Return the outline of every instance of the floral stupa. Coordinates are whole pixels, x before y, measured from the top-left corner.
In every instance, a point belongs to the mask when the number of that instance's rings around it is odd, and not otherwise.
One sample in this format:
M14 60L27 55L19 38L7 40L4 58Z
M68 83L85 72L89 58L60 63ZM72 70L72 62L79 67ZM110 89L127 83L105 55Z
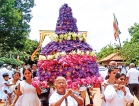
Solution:
M83 34L79 34L78 31L77 25L76 24L77 20L72 16L72 9L66 4L65 4L60 8L59 12L59 16L58 19L56 26L55 34L50 36L51 42L46 45L41 51L38 63L39 70L38 71L39 76L40 80L45 80L53 82L56 77L59 76L64 76L67 80L70 85L73 85L71 84L72 82L74 87L79 84L85 84L83 85L90 84L100 82L102 81L101 77L99 75L97 62L96 64L96 57L94 52L90 45L86 43L86 40L87 36Z

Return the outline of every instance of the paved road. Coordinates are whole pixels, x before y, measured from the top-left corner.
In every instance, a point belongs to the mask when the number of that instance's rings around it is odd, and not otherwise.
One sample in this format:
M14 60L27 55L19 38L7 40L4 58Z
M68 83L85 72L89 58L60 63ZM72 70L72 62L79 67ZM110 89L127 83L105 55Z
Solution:
M95 94L96 92L96 94L93 101L94 101L94 106L101 106L101 95L99 89L100 88L94 88L93 90ZM135 106L139 106L139 101L135 98L134 97ZM88 105L89 101L88 96L86 99L86 102ZM1 104L0 102L0 106L3 106L2 102Z

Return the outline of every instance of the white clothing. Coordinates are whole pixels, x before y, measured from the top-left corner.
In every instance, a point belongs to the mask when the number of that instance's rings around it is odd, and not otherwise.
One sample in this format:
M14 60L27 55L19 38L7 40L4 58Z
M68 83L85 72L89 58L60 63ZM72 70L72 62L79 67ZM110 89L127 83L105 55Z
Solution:
M10 86L10 90L13 92L20 82L20 80L18 80L15 85ZM10 84L13 84L12 80L14 79L11 79L9 80Z
M9 86L5 85L7 84L11 84L10 83L9 81L4 81L3 84L3 88L2 86L3 91L6 90L8 94L9 93L12 93Z
M22 106L22 99L23 95L19 96L19 97L16 102L14 106Z
M103 83L104 83L106 87L105 87L101 85L102 98L102 101L101 106L106 106L106 103L104 99L105 95L104 94L105 89L108 85L112 85L113 84L109 84L106 79Z
M21 68L20 71L20 77L21 75L20 79L23 80L23 68Z
M4 67L0 69L0 90L2 88L3 84L4 80L5 81L3 77L4 72L5 73L8 73L8 70Z
M122 74L123 72L126 76L127 72L126 68L123 67L121 71Z
M5 99L6 95L3 91L2 89L3 85L4 80L5 81L2 75L5 73L9 72L8 71L5 67L1 68L0 69L0 99Z
M126 92L127 92L125 96L124 93L122 90L118 90L117 93L112 85L108 85L105 90L104 93L106 101L106 106L126 106L127 103L132 103L134 99L133 95L132 95L127 87L125 87Z
M129 66L127 66L126 68L127 72L129 70Z
M56 92L55 92L50 96L49 100L49 106L50 106L50 104L57 102L60 98L62 98L63 95L61 95ZM68 96L67 99L68 102L68 106L78 106L78 104L75 99L70 96ZM64 99L60 106L66 106L65 99Z
M107 74L107 71L105 67L104 66L100 66L98 67L99 69L99 73L103 78L104 81Z
M14 70L8 70L9 78L12 78L14 72L12 71Z
M129 69L126 76L129 78L129 84L139 84L138 77L139 79L139 72L136 68L133 68Z
M22 81L20 81L20 90L22 93L22 106L40 106L41 104L39 99L37 95L36 88L30 84L29 84L24 80Z

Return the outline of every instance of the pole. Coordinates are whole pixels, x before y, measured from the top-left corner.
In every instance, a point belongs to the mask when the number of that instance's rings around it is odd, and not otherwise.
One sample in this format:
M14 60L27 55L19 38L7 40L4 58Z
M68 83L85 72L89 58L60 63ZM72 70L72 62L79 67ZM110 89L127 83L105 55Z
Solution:
M120 46L121 48L121 44L119 35L118 33L118 37Z

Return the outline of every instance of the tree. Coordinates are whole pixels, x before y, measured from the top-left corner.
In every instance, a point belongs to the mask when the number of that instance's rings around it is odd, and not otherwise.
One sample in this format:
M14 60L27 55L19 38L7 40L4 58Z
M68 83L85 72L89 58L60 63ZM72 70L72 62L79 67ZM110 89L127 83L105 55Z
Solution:
M19 50L22 50L24 47L24 43L26 40L30 31L30 28L29 23L32 17L31 12L31 8L33 8L34 4L34 0L1 0L0 3L0 8L1 6L0 13L0 28L0 33L1 37L0 38L0 42L1 48L4 53L3 52L3 56L6 51L13 50L15 48Z
M129 63L133 62L137 64L138 66L139 64L139 42L130 42L126 41L123 47L120 52L121 56L125 59L127 63Z
M119 46L117 45L115 45L115 49L112 45L108 45L104 47L103 47L100 52L97 53L97 59L100 60L105 57L111 54L111 53L118 52Z
M131 37L132 37L131 40L133 42L139 41L139 24L138 23L134 23L134 26L131 26L128 30Z
M11 48L9 47L7 41L8 43L8 39L13 38L14 33L15 32L11 29L17 26L18 25L18 21L21 20L21 12L14 7L15 0L0 0L0 8L1 6L0 11L0 44L1 48L0 46L1 51L7 51L5 50ZM12 42L9 43L10 45L14 44L13 40Z
M125 59L127 63L129 63L133 62L137 64L138 66L139 64L139 24L137 23L135 23L133 27L132 25L128 30L131 37L131 41L126 40L124 43L124 44L120 52L121 56Z

